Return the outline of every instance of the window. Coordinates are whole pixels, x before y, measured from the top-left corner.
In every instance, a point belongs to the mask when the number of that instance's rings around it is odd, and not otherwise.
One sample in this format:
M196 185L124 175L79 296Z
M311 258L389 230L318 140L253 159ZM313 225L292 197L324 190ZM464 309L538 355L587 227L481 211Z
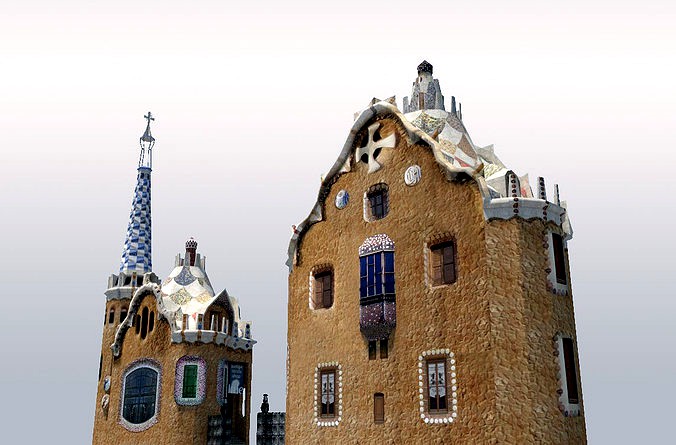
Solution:
M454 283L456 279L455 250L454 242L450 241L434 245L430 247L430 274L432 285L436 286Z
M388 186L383 183L379 183L370 187L365 196L365 219L368 221L372 221L384 218L389 213L389 201Z
M575 355L576 349L574 341L572 337L560 333L555 336L557 348L556 354L558 359L559 367L559 382L560 386L557 392L559 396L559 406L563 414L567 417L580 415L580 399L579 382L576 359Z
M142 424L148 421L155 415L157 399L158 373L156 370L149 367L140 367L127 375L124 381L124 387L123 410L122 417L131 424Z
M446 364L444 359L427 361L427 369L428 385L427 389L428 397L428 412L432 414L439 413L445 413L448 411L446 377Z
M377 341L373 340L368 342L368 356L369 360L373 360L376 359L377 353Z
M155 318L154 313L152 310L149 315L149 319L148 321L149 325L148 328L148 332L152 332L154 328L154 320Z
M565 367L566 383L568 403L575 404L579 403L577 376L577 371L575 362L573 342L571 338L566 338L562 338L563 344L563 352Z
M362 304L375 298L387 295L394 296L395 291L394 286L394 251L382 251L360 257L360 296Z
M388 357L388 339L381 339L380 342L380 358L383 359L387 359Z
M108 323L108 324L112 324L114 323L115 315L115 309L113 308L111 308L109 312Z
M147 334L148 320L148 308L144 307L142 311L141 320L140 334L142 339L145 339Z
M185 365L184 368L183 380L182 391L182 398L195 398L197 394L197 375L198 367L195 363L190 365Z
M554 258L554 264L556 279L557 283L562 284L567 284L564 250L564 246L562 236L556 233L552 233L552 239Z
M134 323L135 327L135 331L137 335L140 334L141 320L141 319L140 315L136 314Z
M327 270L314 275L313 291L314 295L313 297L316 310L317 308L328 308L332 306L333 302L333 273L331 270Z
M384 395L381 393L375 393L374 396L374 423L383 423L385 414L384 411Z
M127 315L128 311L128 309L125 305L125 307L122 307L120 317L120 323L122 323L125 319Z
M330 370L322 370L320 373L320 391L319 395L320 415L323 418L332 418L336 416L336 408L335 404L336 394L336 372L335 368Z
M101 353L100 357L100 361L98 373L98 380L100 381L102 374L103 357Z
M176 372L174 392L175 400L178 405L191 406L198 405L203 402L206 392L206 363L204 359L198 356L184 356L179 359L176 365Z
M448 349L433 349L422 353L418 359L418 372L420 389L419 393L421 418L426 424L452 423L457 416L457 394L456 363L453 352Z

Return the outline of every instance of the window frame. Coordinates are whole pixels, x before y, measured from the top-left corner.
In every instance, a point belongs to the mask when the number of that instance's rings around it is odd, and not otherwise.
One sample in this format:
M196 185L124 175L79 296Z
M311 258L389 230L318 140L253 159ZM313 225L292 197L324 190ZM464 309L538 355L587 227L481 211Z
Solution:
M457 396L458 390L455 354L448 349L434 349L423 352L418 358L418 371L420 407L420 414L421 420L428 424L446 424L451 423L457 418ZM429 380L429 365L444 363L445 389L446 408L442 409L436 408L431 410L429 402L430 393L428 384Z
M369 188L364 194L364 219L368 222L372 222L383 219L389 214L390 208L389 186L385 183L378 183L369 187ZM379 196L381 203L374 202Z
M318 390L318 409L320 418L325 419L333 419L337 417L337 372L337 368L325 368L319 371ZM325 393L327 397L327 404L323 403ZM324 384L324 377L326 377L327 385L326 390ZM326 405L326 414L324 411L324 405ZM333 399L333 403L330 402L331 396Z
M334 302L334 274L332 269L324 269L313 274L313 293L314 309L327 309L332 307ZM328 292L326 287L327 281L329 285Z
M555 342L556 346L555 353L557 357L558 369L558 381L559 387L557 391L559 399L559 407L563 415L567 417L571 417L580 415L581 409L581 391L576 343L573 336L560 333L555 336ZM572 386L575 390L576 400L570 392ZM572 373L574 382L569 381ZM570 344L570 349L566 348L566 343Z
M374 424L383 424L385 421L385 402L383 393L374 393Z
M135 361L130 364L121 375L119 414L119 424L129 431L138 432L146 430L155 424L157 421L160 409L162 372L161 365L155 360L148 358L144 358ZM145 368L152 370L156 373L156 382L155 393L154 412L152 416L144 422L138 423L133 423L124 417L124 412L127 384L127 378L136 371Z
M457 246L454 239L448 239L446 240L429 245L429 265L428 270L430 285L433 287L445 286L453 284L457 281ZM448 264L451 268L452 272L452 277L446 276L446 267ZM439 275L437 278L435 268L439 267Z
M548 247L547 256L547 265L546 269L548 285L548 289L553 293L557 295L566 296L569 294L569 289L570 277L567 268L566 239L566 235L552 230L548 230L545 237L545 242ZM566 276L564 280L562 276Z
M183 406L193 406L201 404L204 401L206 393L206 363L204 359L198 356L192 356L188 355L180 358L176 364L174 393L174 397L177 404ZM189 366L196 366L196 385L194 397L186 396L184 391L186 384L186 368Z
M343 409L342 400L343 385L342 380L343 371L341 365L337 362L318 363L315 369L314 378L315 385L314 394L315 401L314 406L314 422L318 427L338 426L342 418ZM334 400L333 413L324 414L322 411L322 397L323 393L322 382L324 374L327 376L334 375L334 385L333 392Z

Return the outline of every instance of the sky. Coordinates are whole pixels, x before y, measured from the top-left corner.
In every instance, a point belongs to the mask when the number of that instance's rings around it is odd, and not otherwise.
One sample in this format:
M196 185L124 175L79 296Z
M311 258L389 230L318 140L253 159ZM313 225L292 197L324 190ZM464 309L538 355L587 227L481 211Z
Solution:
M447 101L454 95L463 105L463 119L476 145L495 144L497 156L516 173L545 177L550 187L558 183L575 231L569 250L588 438L594 444L666 443L672 434L672 402L676 394L676 315L673 219L675 148L676 4L669 1L434 1L418 2L380 1L193 1L4 1L0 10L0 224L5 254L0 256L1 300L0 428L7 443L86 443L91 441L107 277L118 270L133 190L144 114L150 110L156 118L152 201L154 270L161 277L167 276L187 237L196 237L215 291L225 288L240 301L243 318L252 320L255 339L252 415L257 412L263 393L269 393L271 410L284 411L287 283L286 253L292 226L306 218L315 201L321 177L333 165L352 127L353 113L365 108L373 97L409 96L417 65L424 59L431 62Z

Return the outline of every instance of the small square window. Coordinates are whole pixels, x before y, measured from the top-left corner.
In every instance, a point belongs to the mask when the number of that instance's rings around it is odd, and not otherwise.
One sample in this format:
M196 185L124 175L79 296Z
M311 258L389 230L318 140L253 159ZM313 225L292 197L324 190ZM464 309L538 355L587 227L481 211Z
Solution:
M456 279L455 243L451 241L430 246L430 274L432 285L436 286L455 283Z

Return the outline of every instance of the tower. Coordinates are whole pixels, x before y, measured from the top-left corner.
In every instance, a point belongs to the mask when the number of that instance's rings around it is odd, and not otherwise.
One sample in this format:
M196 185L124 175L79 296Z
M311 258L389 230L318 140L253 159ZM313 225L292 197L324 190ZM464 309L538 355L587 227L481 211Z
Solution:
M107 291L93 436L93 444L127 443L150 444L169 442L173 443L220 444L222 438L233 444L248 443L249 434L252 352L255 342L251 335L251 322L242 320L238 301L225 290L215 293L206 271L206 259L197 250L198 244L192 237L185 243L185 253L176 256L173 269L162 283L152 270L150 188L154 139L149 128L153 116L148 112L146 129L140 139L141 151L139 159L137 182L119 272L110 276Z
M492 146L480 147L472 142L454 98L448 112L437 80L432 77L432 65L423 61L413 84L411 100L404 99L404 114L389 101L377 101L357 116L338 158L323 181L309 216L297 226L289 246L287 437L288 443L530 443L581 444L586 440L567 247L573 235L565 205L556 194L549 200L543 177L532 191L527 175L518 176L498 159Z

